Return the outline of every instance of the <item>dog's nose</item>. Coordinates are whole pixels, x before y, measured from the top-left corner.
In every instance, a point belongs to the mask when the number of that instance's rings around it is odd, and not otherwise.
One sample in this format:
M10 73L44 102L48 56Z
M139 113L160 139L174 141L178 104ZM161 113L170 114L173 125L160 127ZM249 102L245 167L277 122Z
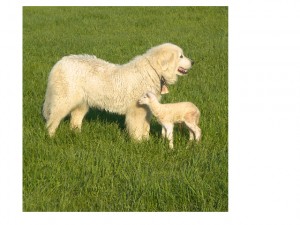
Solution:
M192 61L191 59L191 65L195 64L194 63L193 59Z

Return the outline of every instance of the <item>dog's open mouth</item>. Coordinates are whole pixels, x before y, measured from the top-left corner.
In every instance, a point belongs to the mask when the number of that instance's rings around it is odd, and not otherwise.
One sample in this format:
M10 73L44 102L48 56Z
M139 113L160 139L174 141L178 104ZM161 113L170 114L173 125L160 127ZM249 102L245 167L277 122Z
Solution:
M181 67L179 67L178 69L178 73L179 72L182 74L187 74L188 70Z

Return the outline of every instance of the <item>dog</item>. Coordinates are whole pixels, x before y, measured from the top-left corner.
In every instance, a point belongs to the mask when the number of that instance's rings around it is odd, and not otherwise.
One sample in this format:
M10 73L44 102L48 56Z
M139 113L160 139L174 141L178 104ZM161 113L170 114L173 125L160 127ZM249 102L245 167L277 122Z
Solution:
M150 49L142 55L136 57L126 64L119 65L108 62L91 55L73 55L65 56L54 65L49 75L43 108L43 115L46 121L46 127L50 137L54 136L55 132L63 118L70 114L70 125L71 129L80 131L83 119L90 107L101 109L123 115L125 115L125 120L126 128L130 136L135 140L149 139L151 113L147 107L138 104L138 100L144 93L152 91L159 100L162 94L168 93L167 85L175 84L179 76L187 75L188 71L195 62L185 56L181 48L171 43L165 43Z

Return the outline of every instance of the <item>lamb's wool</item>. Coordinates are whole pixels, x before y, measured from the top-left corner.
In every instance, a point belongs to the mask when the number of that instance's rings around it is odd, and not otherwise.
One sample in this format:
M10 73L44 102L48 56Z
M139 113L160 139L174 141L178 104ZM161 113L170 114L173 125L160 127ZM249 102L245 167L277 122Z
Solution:
M201 135L201 130L198 126L200 116L200 112L198 108L194 104L190 102L182 102L166 104L160 104L154 93L148 92L139 100L139 104L143 105L147 105L152 113L156 118L158 122L162 125L162 136L167 137L170 142L169 143L170 148L173 148L173 128L175 123L184 123L188 127L190 134L190 140L196 139L196 141L200 141Z

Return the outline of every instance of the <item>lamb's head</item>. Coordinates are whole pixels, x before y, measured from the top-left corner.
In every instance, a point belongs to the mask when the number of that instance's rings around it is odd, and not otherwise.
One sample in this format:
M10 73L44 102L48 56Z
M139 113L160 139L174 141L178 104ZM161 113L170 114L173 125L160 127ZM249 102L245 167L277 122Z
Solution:
M154 93L150 92L148 92L142 96L138 101L139 104L142 105L147 105L151 104L152 101L157 101L157 99Z

